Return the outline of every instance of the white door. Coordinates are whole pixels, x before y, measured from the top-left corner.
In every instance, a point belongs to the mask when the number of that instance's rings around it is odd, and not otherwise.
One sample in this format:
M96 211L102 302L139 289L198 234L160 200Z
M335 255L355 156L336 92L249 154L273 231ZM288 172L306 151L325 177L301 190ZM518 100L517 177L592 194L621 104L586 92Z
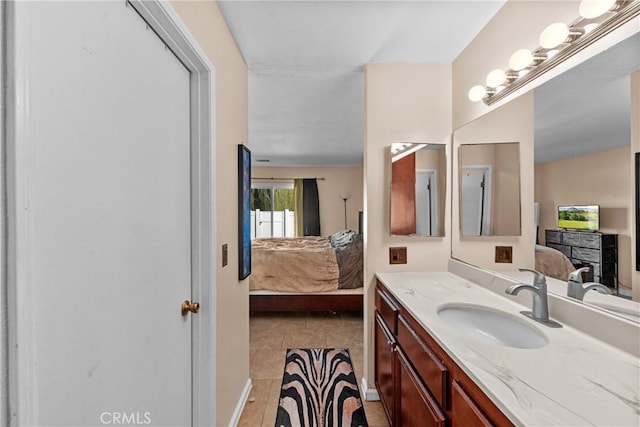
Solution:
M420 236L432 236L438 234L437 195L438 195L437 186L437 178L435 170L422 170L418 169L416 172L416 234Z
M28 263L32 310L29 315L33 332L31 401L27 402L32 424L44 426L86 426L112 424L190 425L192 413L191 316L181 316L180 303L191 296L190 117L190 73L129 5L122 2L17 2L17 22L18 52L18 63L26 69L27 94L23 104L28 122L26 133L16 139L27 143L28 171L16 171L29 182L19 182L18 206L27 206L28 236L18 236L18 264Z
M490 178L490 169L487 167L464 167L462 170L462 198L461 202L462 220L462 234L465 236L472 236L485 235L489 234L490 204L491 191Z

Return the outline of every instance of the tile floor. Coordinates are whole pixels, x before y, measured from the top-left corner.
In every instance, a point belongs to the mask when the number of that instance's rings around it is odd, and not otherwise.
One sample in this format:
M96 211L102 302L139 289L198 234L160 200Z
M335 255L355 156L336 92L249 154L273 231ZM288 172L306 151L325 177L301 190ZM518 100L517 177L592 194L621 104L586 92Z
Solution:
M250 375L253 386L239 422L239 427L259 427L263 426L274 427L286 352L286 348L308 348L321 347L348 348L352 359L356 376L360 385L363 369L363 322L362 315L355 313L306 313L253 313L250 318ZM364 402L367 420L370 427L389 427L381 402Z

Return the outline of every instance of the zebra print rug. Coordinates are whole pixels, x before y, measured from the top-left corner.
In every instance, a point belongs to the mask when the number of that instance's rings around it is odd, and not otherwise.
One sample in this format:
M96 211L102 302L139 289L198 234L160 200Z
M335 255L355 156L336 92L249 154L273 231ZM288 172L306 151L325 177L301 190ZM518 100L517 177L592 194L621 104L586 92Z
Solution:
M288 349L287 353L275 427L367 427L367 423L350 357L347 349Z

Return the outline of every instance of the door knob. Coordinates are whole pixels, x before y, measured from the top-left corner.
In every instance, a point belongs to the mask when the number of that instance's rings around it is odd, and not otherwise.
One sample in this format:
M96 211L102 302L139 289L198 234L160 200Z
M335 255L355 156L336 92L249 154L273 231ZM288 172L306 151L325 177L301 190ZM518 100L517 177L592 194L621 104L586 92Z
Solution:
M201 305L197 302L193 302L192 304L189 300L186 300L182 303L181 308L181 312L182 316L186 316L189 312L194 313L198 313L200 306Z

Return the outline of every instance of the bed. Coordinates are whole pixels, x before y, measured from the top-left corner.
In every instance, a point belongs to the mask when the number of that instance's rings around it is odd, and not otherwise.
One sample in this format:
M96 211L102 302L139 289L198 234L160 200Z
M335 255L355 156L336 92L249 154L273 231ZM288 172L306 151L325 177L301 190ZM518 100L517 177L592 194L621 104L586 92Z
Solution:
M362 311L362 240L360 235L350 230L344 230L327 237L277 238L261 238L252 241L252 273L250 277L250 311Z
M553 248L539 245L535 245L535 270L540 272L546 276L565 281L568 279L568 275L576 269L576 268L566 256L561 252Z

